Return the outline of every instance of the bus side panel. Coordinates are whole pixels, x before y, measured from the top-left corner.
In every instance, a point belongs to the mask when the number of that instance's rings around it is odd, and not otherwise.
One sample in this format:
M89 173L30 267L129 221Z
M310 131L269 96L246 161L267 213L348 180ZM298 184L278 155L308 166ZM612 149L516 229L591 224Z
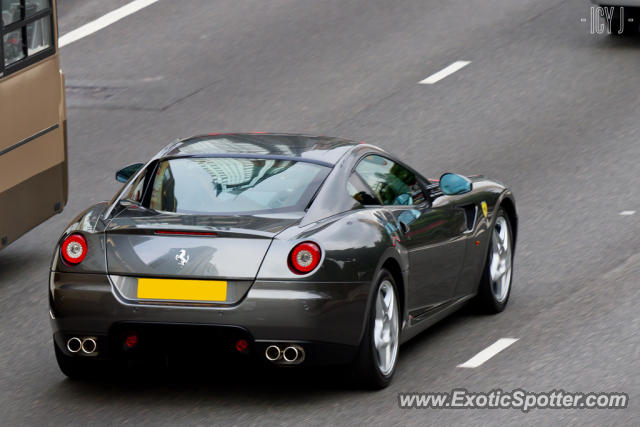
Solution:
M67 193L66 129L64 117L64 88L58 58L55 54L0 81L0 139L0 249L62 209L66 203Z
M65 171L63 165L59 164L32 177L7 191L0 193L0 236L1 242L0 249L6 246L28 231L62 210L63 189L61 185Z

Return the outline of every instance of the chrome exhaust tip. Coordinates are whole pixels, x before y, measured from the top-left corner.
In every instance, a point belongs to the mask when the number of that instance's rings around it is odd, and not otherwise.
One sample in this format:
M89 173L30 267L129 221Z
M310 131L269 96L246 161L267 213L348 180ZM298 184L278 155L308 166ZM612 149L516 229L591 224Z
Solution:
M297 348L292 346L288 346L283 352L283 358L286 362L290 363L294 362L298 359L299 355L299 352Z
M279 347L275 345L271 345L266 348L265 352L265 356L269 361L273 362L281 358L281 351Z
M80 351L82 346L82 343L80 339L76 337L71 337L67 342L67 347L68 351L72 353L76 353Z
M97 348L97 344L95 339L91 337L83 339L81 345L83 353L87 354L91 354L95 352Z
M294 364L298 364L303 362L305 358L305 353L304 349L300 346L296 345L291 345L286 348L282 351L283 356L283 360L288 363Z

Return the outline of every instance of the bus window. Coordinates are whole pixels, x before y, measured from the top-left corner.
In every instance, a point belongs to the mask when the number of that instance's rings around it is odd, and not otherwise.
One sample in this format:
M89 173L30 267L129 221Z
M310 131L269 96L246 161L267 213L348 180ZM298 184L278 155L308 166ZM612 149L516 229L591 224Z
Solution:
M50 18L46 17L38 20L27 25L27 31L28 53L29 56L33 55L51 46L51 25Z
M24 53L22 47L22 34L20 30L16 30L8 33L3 36L4 48L4 62L5 66L10 65L24 58Z
M31 0L26 2L25 13L27 18L39 12L45 10L49 8L49 0ZM17 0L12 0L15 1Z
M2 26L0 30L2 34L3 52L3 61L5 68L14 65L19 66L19 62L48 49L53 54L52 43L53 30L52 25L53 16L51 0L1 0L2 4Z
M7 26L11 24L20 20L20 0L2 0L2 25Z

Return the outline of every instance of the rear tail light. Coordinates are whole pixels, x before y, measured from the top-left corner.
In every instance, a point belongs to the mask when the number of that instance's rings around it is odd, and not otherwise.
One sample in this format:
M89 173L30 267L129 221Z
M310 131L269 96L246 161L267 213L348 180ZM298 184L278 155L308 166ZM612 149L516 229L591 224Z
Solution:
M292 272L296 274L305 274L314 270L320 262L321 256L321 250L319 246L312 242L303 242L294 247L289 256L289 267Z
M81 234L70 234L63 242L61 246L61 254L64 260L69 264L76 265L82 262L86 256L88 248L86 240Z

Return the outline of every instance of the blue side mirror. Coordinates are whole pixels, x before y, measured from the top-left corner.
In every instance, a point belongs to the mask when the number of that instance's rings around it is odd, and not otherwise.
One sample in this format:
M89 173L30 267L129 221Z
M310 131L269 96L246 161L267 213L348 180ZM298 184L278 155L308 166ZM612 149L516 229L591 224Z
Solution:
M116 172L116 180L119 182L125 183L139 170L144 166L143 163L135 163L124 168Z
M446 173L441 176L440 181L440 185L442 192L446 195L457 195L467 193L471 191L471 181L467 178L463 176L457 174L451 173Z

